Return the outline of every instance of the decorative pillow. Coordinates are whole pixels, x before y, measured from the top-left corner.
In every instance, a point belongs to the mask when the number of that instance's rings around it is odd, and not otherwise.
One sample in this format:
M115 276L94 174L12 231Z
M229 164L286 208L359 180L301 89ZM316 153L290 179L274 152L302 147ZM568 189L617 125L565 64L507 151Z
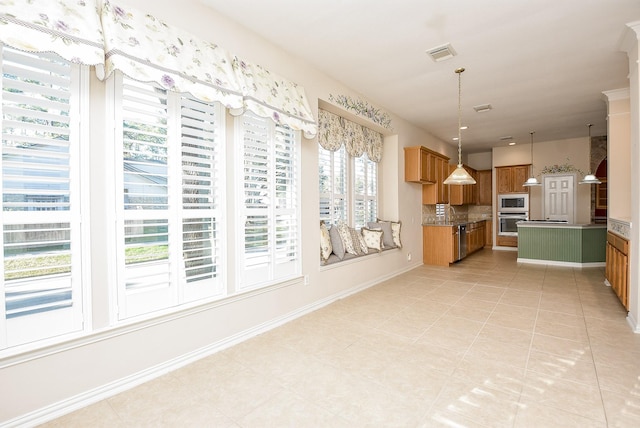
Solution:
M392 233L391 222L378 220L377 222L368 222L368 228L373 229L380 229L384 232L383 235L383 248L391 248L395 247Z
M326 262L333 250L330 236L329 232L323 220L320 223L320 239L321 257L322 261Z
M356 234L358 238L359 243L364 254L368 254L368 248L364 240L364 238L362 235L361 231L357 231Z
M377 251L380 252L382 251L382 241L383 231L379 229L374 229L362 228L361 231L364 240L367 246L368 247Z
M339 260L343 260L345 255L345 251L343 243L337 226L333 225L329 230L331 241L333 253L337 256Z
M356 251L355 251L349 228L344 222L338 222L337 226L345 251L350 254L357 255Z
M391 222L392 235L394 243L398 248L402 248L402 245L400 237L401 226L401 222L399 221L397 222Z
M351 236L351 238L354 250L356 254L357 255L361 255L365 254L365 253L360 242L360 238L361 234L356 230L353 228L349 227L348 229Z
M368 254L368 248L360 231L353 228L349 228L351 235L354 248L357 254L360 255Z

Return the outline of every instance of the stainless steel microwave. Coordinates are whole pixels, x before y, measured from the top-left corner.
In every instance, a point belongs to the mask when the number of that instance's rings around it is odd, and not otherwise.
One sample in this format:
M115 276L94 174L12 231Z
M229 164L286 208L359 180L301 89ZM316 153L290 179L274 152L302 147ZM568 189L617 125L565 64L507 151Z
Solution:
M504 213L528 213L529 209L529 194L525 193L515 193L511 194L498 194L498 204L497 211Z

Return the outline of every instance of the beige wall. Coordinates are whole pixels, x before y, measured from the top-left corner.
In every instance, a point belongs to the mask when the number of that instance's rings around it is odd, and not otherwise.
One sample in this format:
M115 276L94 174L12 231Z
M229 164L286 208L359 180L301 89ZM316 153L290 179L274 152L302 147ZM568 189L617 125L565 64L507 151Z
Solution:
M629 88L607 91L605 95L608 107L608 123L607 157L609 165L616 166L608 168L608 189L608 217L619 220L630 221L631 217L631 134L631 121Z
M466 164L473 168L477 170L485 170L492 169L492 155L491 151L480 153L471 153L466 156Z

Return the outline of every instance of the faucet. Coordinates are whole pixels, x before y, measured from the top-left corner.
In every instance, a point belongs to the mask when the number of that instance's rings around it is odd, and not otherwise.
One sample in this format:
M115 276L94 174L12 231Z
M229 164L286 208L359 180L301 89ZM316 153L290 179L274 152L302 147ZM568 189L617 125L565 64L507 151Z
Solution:
M452 220L452 212L454 217L456 214L455 210L453 206L449 204L448 207L447 211L449 219L448 220L450 223ZM445 220L447 221L446 218Z

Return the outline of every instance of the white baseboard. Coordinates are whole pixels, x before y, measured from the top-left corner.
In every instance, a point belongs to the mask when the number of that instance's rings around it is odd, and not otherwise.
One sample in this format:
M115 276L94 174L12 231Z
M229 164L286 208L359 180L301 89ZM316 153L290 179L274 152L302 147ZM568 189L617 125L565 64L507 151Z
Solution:
M530 264L545 265L567 267L578 268L601 267L605 267L605 262L596 262L586 263L572 262L556 261L536 259L522 258L519 257L517 260L518 263Z
M518 251L517 247L498 246L493 246L492 248L493 250L502 251L509 251L516 252Z
M633 332L637 334L640 334L640 324L638 324L638 322L634 317L631 312L628 312L627 318L626 318L628 323L630 326Z
M251 328L201 348L160 364L69 398L5 422L0 422L0 428L19 427L34 427L60 417L128 390L211 355L278 327L339 300L364 290L422 265L422 262L414 262L397 271L356 286L348 290L337 293L298 309L290 313Z

